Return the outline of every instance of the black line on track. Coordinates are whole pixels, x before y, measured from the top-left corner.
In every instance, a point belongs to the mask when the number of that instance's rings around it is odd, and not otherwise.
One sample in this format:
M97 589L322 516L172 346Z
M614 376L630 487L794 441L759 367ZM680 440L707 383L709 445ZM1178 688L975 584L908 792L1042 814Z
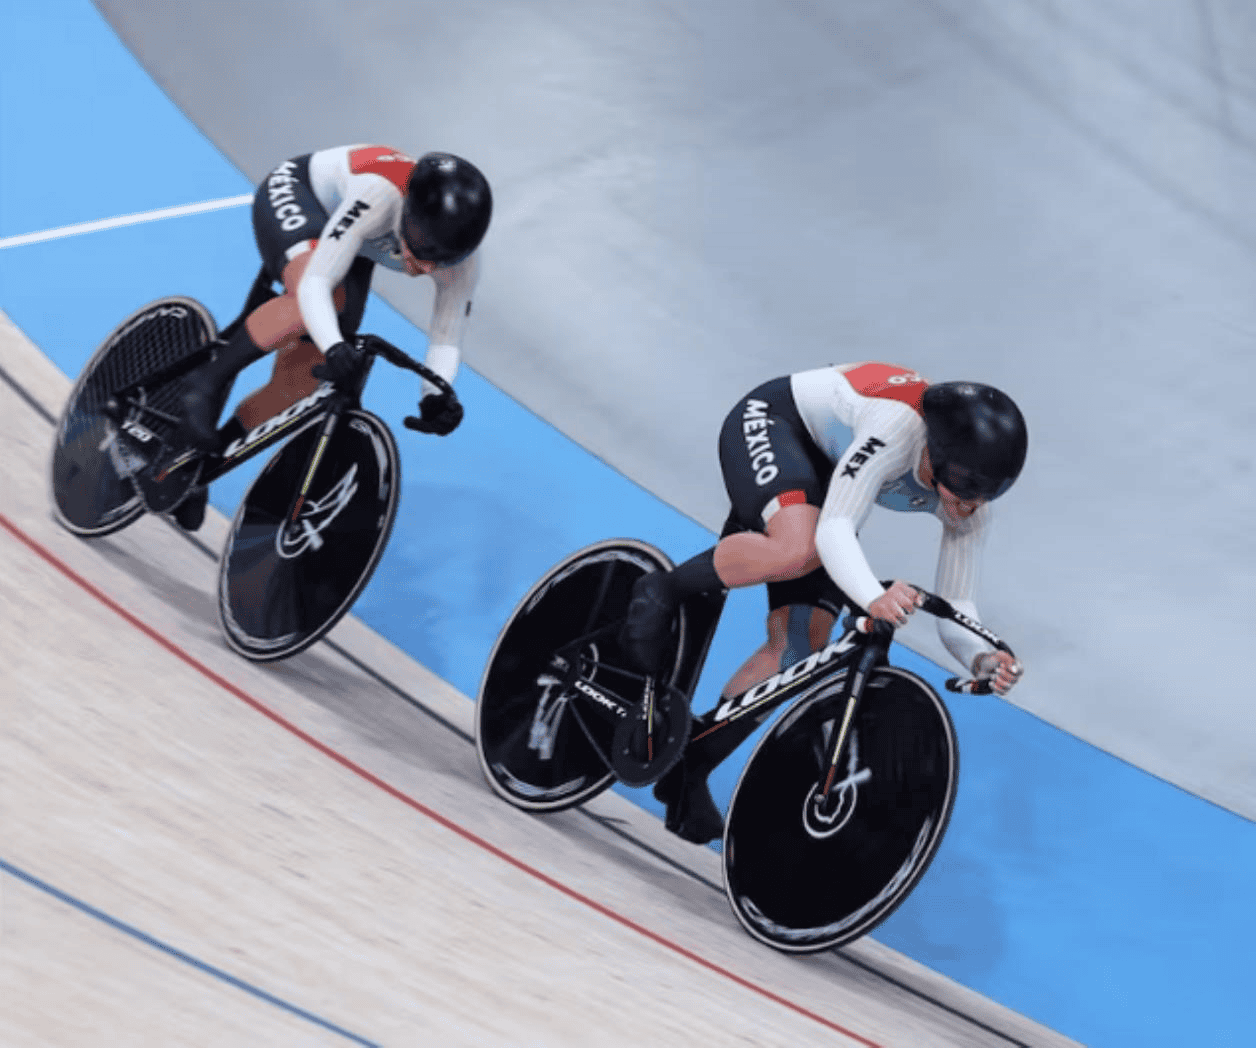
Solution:
M0 364L0 378L29 406L47 422L51 425L56 425L56 417L51 413L11 375Z

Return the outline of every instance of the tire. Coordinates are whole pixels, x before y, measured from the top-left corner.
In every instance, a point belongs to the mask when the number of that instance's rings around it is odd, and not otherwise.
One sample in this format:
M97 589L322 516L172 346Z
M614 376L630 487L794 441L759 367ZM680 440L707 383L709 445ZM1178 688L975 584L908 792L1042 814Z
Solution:
M146 507L132 480L119 472L109 449L116 439L116 424L104 414L104 404L113 394L135 386L147 376L165 372L204 347L217 336L215 321L205 308L190 298L168 297L149 303L123 321L96 350L74 384L56 428L50 467L50 486L55 517L69 531L83 537L100 537L122 529L143 515ZM182 386L176 379L143 391L144 401L161 411L177 415Z
M235 515L220 564L218 593L221 628L230 647L250 661L267 662L291 657L316 642L346 614L371 577L389 539L400 497L399 451L387 426L369 411L349 410L342 415L320 460L313 483L300 514L304 530L298 534L286 522L326 416L318 414L295 433L271 459L251 485Z
M553 812L579 805L608 788L615 779L605 758L611 751L615 726L579 707L568 692L555 693L557 683L545 684L555 651L584 635L625 617L633 584L642 574L672 568L671 561L658 549L633 539L606 540L582 549L552 568L531 590L510 616L490 654L476 703L475 742L483 774L495 792L516 807L532 812ZM614 630L610 637L590 644L584 653L594 664L585 680L634 699L641 696L641 681L617 671L623 660ZM669 685L678 672L685 641L685 613L680 609L663 679ZM532 739L533 724L544 701L555 714L551 722L548 755Z
M955 800L958 772L958 746L950 715L933 689L910 672L886 665L873 672L855 715L850 740L838 774L871 773L870 777L841 791L839 807L821 823L807 801L814 796L828 760L827 746L841 709L842 675L792 706L759 742L739 780L730 805L723 846L726 895L741 924L754 938L786 953L810 953L842 945L865 935L899 906L923 876L943 838Z

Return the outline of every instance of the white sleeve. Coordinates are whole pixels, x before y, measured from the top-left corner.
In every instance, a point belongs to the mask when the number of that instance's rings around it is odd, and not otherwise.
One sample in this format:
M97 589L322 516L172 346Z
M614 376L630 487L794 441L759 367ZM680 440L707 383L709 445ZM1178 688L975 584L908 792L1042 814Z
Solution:
M436 286L432 320L429 332L429 346L426 364L452 384L461 360L461 344L471 311L473 294L478 282L479 272L478 252L474 252L455 266L433 271L432 278ZM421 397L436 392L436 388L425 381Z
M297 301L301 315L311 339L325 353L332 345L343 340L333 299L333 290L348 270L349 264L339 267L341 244L324 251L321 240L297 288ZM351 265L353 256L348 258Z
M330 217L322 232L297 290L298 306L310 337L323 352L343 339L333 299L333 291L345 277L366 240L382 235L390 230L396 210L397 190L385 179L376 175L361 175L351 179L345 197Z
M858 540L854 520L841 516L826 517L823 510L816 534L816 546L821 560L829 574L847 596L866 611L871 603L885 592L868 564Z
M847 596L864 609L885 592L869 564L856 536L883 485L911 468L913 417L896 409L902 406L885 404L869 410L834 469L816 530L816 548L825 569Z
M989 528L991 511L988 504L982 506L959 528L944 523L935 587L937 593L970 618L980 621L975 598L979 578L981 555ZM980 653L993 650L990 645L969 631L948 620L938 619L938 632L943 644L965 669L971 671L973 659Z

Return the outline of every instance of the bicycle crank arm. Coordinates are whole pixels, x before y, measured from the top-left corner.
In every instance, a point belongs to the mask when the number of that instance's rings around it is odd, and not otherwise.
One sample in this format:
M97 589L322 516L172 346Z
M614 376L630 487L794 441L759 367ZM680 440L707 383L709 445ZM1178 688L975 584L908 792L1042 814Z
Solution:
M653 676L647 676L644 685L644 694L643 701L647 740L647 761L653 761L655 750L654 742L655 726L655 691L654 680Z
M680 759L689 736L691 721L687 698L674 688L663 688L635 705L627 716L617 724L612 742L610 767L619 780L629 786L636 787L648 785L658 780Z

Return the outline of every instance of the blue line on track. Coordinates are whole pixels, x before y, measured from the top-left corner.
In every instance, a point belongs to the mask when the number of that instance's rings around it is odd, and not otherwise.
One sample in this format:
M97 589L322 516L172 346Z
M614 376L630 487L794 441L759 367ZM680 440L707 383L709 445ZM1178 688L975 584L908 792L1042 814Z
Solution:
M0 870L70 906L198 970L298 1017L366 1048L379 1048L378 1043L368 1040L310 1012L304 1010L161 941L73 897L42 880L0 859Z

